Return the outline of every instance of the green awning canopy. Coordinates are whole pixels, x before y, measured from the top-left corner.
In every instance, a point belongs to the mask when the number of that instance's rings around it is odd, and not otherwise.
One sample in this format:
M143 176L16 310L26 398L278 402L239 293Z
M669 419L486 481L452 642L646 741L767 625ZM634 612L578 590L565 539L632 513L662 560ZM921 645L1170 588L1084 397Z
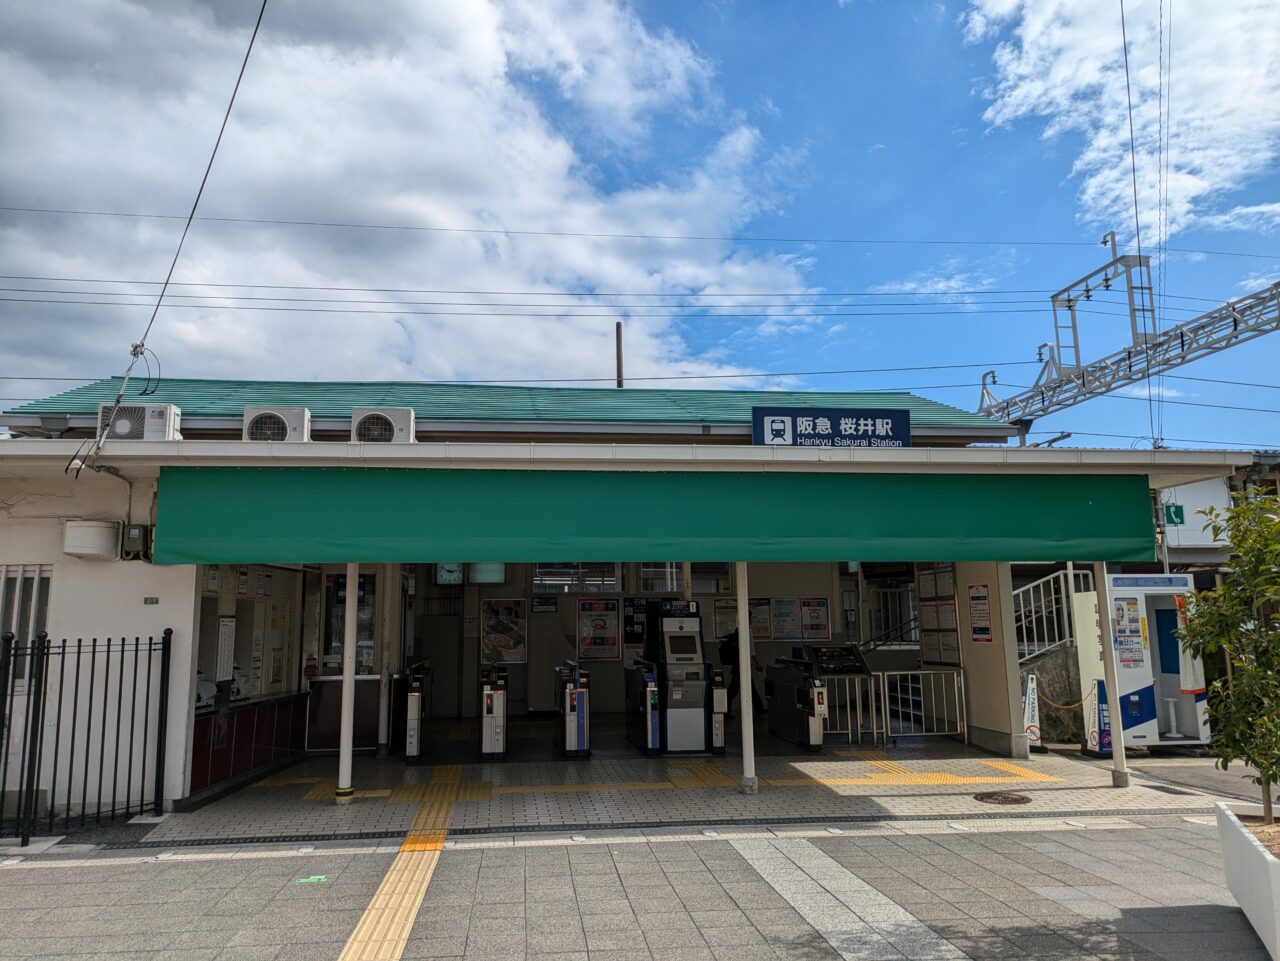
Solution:
M631 561L909 561L1151 561L1156 556L1147 478L1139 475L893 474L860 473L491 470L481 469L163 467L160 476L154 559L159 564Z

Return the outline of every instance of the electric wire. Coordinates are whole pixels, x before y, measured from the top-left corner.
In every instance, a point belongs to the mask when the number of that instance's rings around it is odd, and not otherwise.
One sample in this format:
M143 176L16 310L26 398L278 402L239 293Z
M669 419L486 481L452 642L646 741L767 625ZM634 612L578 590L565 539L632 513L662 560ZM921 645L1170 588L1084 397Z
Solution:
M268 0L262 0L258 14L230 97L214 144L189 213L187 217L164 282L157 297L149 319L141 337L131 348L131 357L106 423L99 431L90 453L90 459L100 450L114 423L131 375L139 359L146 357L146 341L154 325L196 214L247 67L248 62L262 23ZM67 467L68 472L77 458L73 457ZM75 473L78 478L80 468L76 468Z
M256 311L361 315L420 316L443 317L551 319L586 319L599 318L618 319L618 311L531 313L527 312L360 309L330 307L274 306L255 304L194 304L169 302L163 306L171 309ZM704 317L688 316L682 319L718 320L753 319L783 321L819 320L837 317L986 316L997 314L1042 314L1042 310L1030 308L1001 308L993 310L974 309L960 310L835 311L812 316L771 313L762 314L738 312ZM149 303L41 298L0 297L0 302L117 307L150 307ZM680 315L662 314L641 314L632 312L628 315L634 319L681 319ZM1128 316L1127 312L1108 311L1078 308L1078 312L1099 316Z
M879 296L903 296L938 297L1037 294L1050 295L1056 291L1048 288L1028 288L1012 289L990 288L975 290L924 291L917 288L890 289L882 288L870 291L836 292L753 291L741 292L642 292L511 290L467 290L432 288L382 288L378 287L196 282L174 282L169 286L182 287L325 291L336 292L402 293L481 296L630 297L708 298L733 297L776 297L809 296L836 298ZM27 275L0 275L0 280L38 281L45 282L131 284L143 286L158 285L160 281ZM1220 298L1170 294L1169 298L1197 301L1216 305L1225 302Z
M977 301L962 299L921 301L860 301L855 304L843 303L826 303L810 300L770 302L755 302L747 304L721 303L651 303L629 304L587 302L579 301L566 303L435 300L365 300L341 298L216 294L190 294L172 293L168 297L202 301L219 300L287 303L310 303L403 306L500 307L576 309L592 307L623 311L666 309L679 312L732 310L742 308L826 309L844 306L868 307L873 306L899 307L945 305L966 306L976 311L989 305L1042 305L1044 301L1037 299L988 299ZM61 289L0 286L0 292L57 295L126 297L142 295L133 291L121 292L100 290ZM1094 297L1091 302L1105 305L1124 306L1126 302ZM1195 314L1203 313L1198 308L1177 306L1169 309ZM578 296L586 298L599 295L583 294ZM661 313L648 316L666 316ZM687 299L696 299L696 294ZM75 303L90 301L69 301Z
M1140 214L1136 167L1136 139L1134 131L1133 110L1124 1L1119 0L1120 17L1122 30L1122 45L1127 103L1133 200L1133 210L1135 229L1135 240L1139 262L1142 257ZM1158 446L1157 430L1155 425L1154 402L1150 373L1146 378L1148 396L1148 416L1153 446ZM1148 336L1144 310L1142 324L1144 337ZM1143 299L1150 303L1148 289Z
M882 238L798 237L656 234L494 228L301 220L276 218L220 217L195 217L196 220L208 222L355 229L588 239L751 244L756 243L810 245L928 246L1045 247L1095 247L1092 241L953 239L898 239ZM150 219L183 219L181 215L16 206L0 206L0 211L113 218ZM1272 255L1248 252L1170 247L1172 251L1192 254L1274 260Z
M1165 438L1165 440L1180 443L1196 443L1216 445L1245 447L1259 450L1280 448L1280 441L1263 443L1185 438ZM1073 435L1114 438L1136 440L1146 439L1146 435L1133 435L1129 434L1070 430ZM1062 431L1030 431L1028 435L1056 434Z
M1275 413L1280 415L1280 408L1266 408L1238 405L1217 404L1202 402L1171 400L1165 400L1166 403L1174 405L1248 412ZM1143 403L1147 402L1145 398L1131 395L1113 393L1101 394L1083 399L1080 403L1090 400L1100 399L1137 401ZM1030 385L1005 384L1005 386L1029 390L1034 388Z

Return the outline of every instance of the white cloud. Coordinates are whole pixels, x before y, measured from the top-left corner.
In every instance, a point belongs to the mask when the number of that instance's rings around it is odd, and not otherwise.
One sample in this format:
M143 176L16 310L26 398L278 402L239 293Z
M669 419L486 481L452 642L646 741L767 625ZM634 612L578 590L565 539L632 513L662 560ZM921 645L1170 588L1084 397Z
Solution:
M1154 383L1148 388L1147 384L1143 382L1118 389L1117 394L1145 399L1149 396L1158 399L1166 399L1189 396L1183 392L1173 388Z
M761 212L779 209L801 176L802 153L771 148L754 127L716 116L710 67L685 40L647 30L626 3L562 4L502 3L366 5L287 1L270 6L203 201L201 215L601 234L729 236ZM633 305L662 298L582 296L567 300L536 295L559 290L688 295L706 290L806 292L806 260L712 242L250 225L199 221L193 227L175 278L187 282L533 292L518 296L234 290L235 294L376 301L356 308L400 313L305 313L165 307L149 342L173 376L460 379L611 376L614 318L626 320L627 373L633 375L733 373L735 365L691 351L671 318ZM183 2L144 8L124 0L9 6L0 11L0 111L7 121L0 147L0 175L11 203L27 206L176 213L188 209L240 62L257 4ZM0 257L14 274L156 280L164 276L181 225L178 221L9 215L0 220ZM146 307L8 305L0 316L0 352L37 373L118 373L149 312ZM714 143L701 157L664 156L664 176L603 188L590 163L601 140L640 151L651 145L653 124L672 115L699 127ZM412 304L405 301L582 304L543 318L443 315L429 311L490 311L493 307ZM227 293L212 287L178 289L183 293ZM516 314L557 312L513 306Z
M1079 178L1084 220L1092 225L1132 230L1132 194L1125 81L1118 6L1111 0L972 0L961 24L969 43L1000 38L993 55L995 78L987 94L991 101L984 118L995 126L1035 117L1043 119L1046 139L1073 133L1083 141L1072 172ZM1236 0L1230 3L1170 4L1166 10L1166 27L1172 18L1172 71L1165 91L1172 120L1168 137L1168 231L1171 235L1198 222L1217 227L1212 218L1225 195L1273 168L1280 149L1280 20L1273 0ZM1137 147L1138 184L1144 241L1158 242L1160 109L1159 12L1156 0L1133 0L1125 6Z
M1280 264L1268 271L1262 271L1251 273L1240 280L1236 286L1239 291L1246 294L1271 285L1280 281Z
M963 257L949 257L933 269L917 271L904 278L884 282L867 288L874 293L892 293L905 292L930 295L955 294L962 300L968 300L962 292L987 290L995 286L997 278L987 269L969 264Z
M1266 203L1262 204L1235 207L1220 214L1210 215L1202 218L1202 222L1217 229L1250 231L1264 233L1280 227L1280 203Z

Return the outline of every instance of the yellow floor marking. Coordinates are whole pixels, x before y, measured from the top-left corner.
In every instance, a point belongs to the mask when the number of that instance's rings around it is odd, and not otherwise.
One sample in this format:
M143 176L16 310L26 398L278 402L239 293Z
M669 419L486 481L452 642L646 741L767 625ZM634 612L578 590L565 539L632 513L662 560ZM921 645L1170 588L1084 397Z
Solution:
M460 783L457 795L457 801L478 801L489 800L492 796L494 787L492 783L487 781L470 781Z
M303 798L307 800L332 800L337 787L337 777L332 778L322 778L317 780L312 788Z
M373 789L371 790L354 790L353 797L359 798L363 797L372 798L388 798L392 793L390 789Z
M435 769L431 781L424 786L421 805L401 848L401 852L437 851L442 849L454 805L459 792L461 773L461 765L443 765Z
M1010 761L994 760L983 760L983 764L999 770L1019 775L1021 780L1043 782L1061 781L1061 778L1028 768Z
M440 856L439 849L429 850L402 850L391 866L341 953L339 961L399 961L404 951L415 920Z
M254 786L259 787L278 787L290 785L305 784L314 784L321 780L319 777L287 777L283 775L275 775L256 782Z

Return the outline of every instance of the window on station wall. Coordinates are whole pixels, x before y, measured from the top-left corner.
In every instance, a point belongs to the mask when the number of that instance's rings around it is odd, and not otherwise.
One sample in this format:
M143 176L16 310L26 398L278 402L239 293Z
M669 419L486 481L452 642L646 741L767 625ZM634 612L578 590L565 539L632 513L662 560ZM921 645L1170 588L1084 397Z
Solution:
M533 565L532 590L536 593L616 593L622 589L621 564L614 562L556 562L552 563L538 563Z
M27 648L46 627L47 621L52 568L47 565L0 565L0 633L14 634L13 645L12 678L25 681L29 668Z
M692 562L691 569L692 592L696 595L730 594L732 590L731 565L727 562Z
M642 593L677 593L683 590L683 584L681 564L677 562L640 562L637 566L638 589Z
M345 627L345 612L348 594L345 574L325 574L324 589L324 629L322 663L321 667L324 674L340 674L342 669L343 642ZM376 594L376 574L360 574L358 580L356 670L357 674L369 674L374 672L374 657Z

